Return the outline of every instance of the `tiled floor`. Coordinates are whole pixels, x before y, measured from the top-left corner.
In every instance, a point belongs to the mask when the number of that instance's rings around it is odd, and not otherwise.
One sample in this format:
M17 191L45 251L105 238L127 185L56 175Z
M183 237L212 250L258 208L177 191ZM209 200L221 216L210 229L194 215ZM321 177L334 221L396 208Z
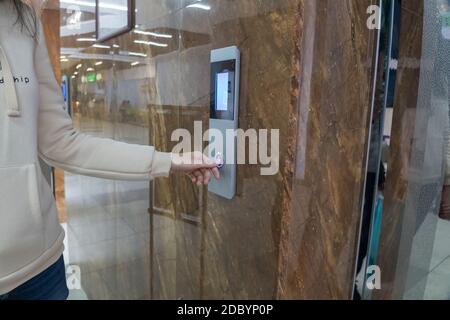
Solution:
M431 269L427 279L425 294L425 299L450 300L450 221L439 220L437 225L435 241L433 252L433 256L431 264Z
M148 211L149 205L149 191L148 182L126 182L105 180L66 174L66 197L68 212L67 232L68 244L67 262L81 267L81 284L87 296L80 292L76 292L69 298L78 299L85 297L91 299L142 299L150 297L150 224ZM174 232L168 229L173 227L168 218L157 216L154 222L155 241L155 254L164 259L174 258L175 251Z
M407 289L403 298L409 300L413 299L440 300L450 300L450 222L444 220L438 219L435 213L430 213L416 234L412 249L412 254L409 261L408 278Z

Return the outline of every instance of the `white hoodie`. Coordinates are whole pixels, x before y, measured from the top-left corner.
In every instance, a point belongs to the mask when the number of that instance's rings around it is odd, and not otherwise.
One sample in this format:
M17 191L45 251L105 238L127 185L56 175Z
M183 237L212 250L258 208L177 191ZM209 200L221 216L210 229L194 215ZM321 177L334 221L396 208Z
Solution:
M9 292L40 273L57 261L62 254L64 233L58 221L56 208L51 190L40 169L38 158L40 157L49 164L74 173L112 179L135 180L144 180L169 174L171 163L171 154L156 152L153 147L127 144L80 134L73 129L71 119L63 109L64 103L52 70L41 25L39 26L38 41L23 33L20 26L16 24L16 16L8 2L0 1L0 61L1 65L0 78L0 295Z

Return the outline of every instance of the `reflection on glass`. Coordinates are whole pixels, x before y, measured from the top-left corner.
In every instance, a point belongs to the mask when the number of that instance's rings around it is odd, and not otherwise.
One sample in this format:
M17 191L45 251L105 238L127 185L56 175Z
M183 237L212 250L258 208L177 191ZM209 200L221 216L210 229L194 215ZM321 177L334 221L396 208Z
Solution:
M276 177L261 177L253 166L241 166L238 173L238 197L232 201L222 200L180 176L148 183L106 181L70 175L66 179L70 262L81 266L84 288L89 298L103 299L110 298L218 298L331 297L347 298L354 258L353 237L358 219L360 185L366 137L367 108L361 109L369 100L369 80L372 61L366 62L373 49L365 23L366 7L358 0L347 2L360 11L352 11L336 2L305 1L305 40L299 45L300 1L240 1L214 0L197 2L193 0L137 0L137 27L133 30L95 46L95 5L82 5L78 13L70 11L68 3L61 0L62 70L70 78L70 100L77 129L90 134L134 143L155 145L160 150L169 151L173 146L169 138L174 129L184 128L192 132L194 121L208 121L210 101L210 54L213 49L237 44L243 52L242 90L245 112L239 121L242 128L281 129L282 141L299 141L298 149L282 144L280 152L286 164ZM447 47L441 43L440 61L430 70L426 63L437 51L424 52L423 64L410 53L399 64L402 77L396 77L396 30L389 16L379 72L379 87L372 125L373 156L369 162L365 214L370 218L364 233L368 238L358 271L364 270L363 265L380 264L384 288L392 278L396 288L401 286L383 260L409 277L407 288L413 288L424 272L414 273L418 266L429 263L433 250L433 269L442 262L434 252L445 251L445 224L436 221L444 158L445 106L448 101ZM129 1L101 1L102 26L111 26L107 19L115 20L115 30L125 26L125 7ZM399 97L410 97L414 83L405 83L405 70L420 78L420 103L403 102ZM298 73L298 46L302 46L302 94L292 77ZM335 11L344 27L338 28L332 23L317 23ZM296 115L297 98L300 102L299 132L288 128ZM442 14L443 29L429 29L427 35L446 34L446 14ZM391 239L385 225L398 226L398 239ZM435 282L445 283L442 278L429 276L428 288L436 290ZM296 153L304 164L294 169L292 155ZM219 94L218 109L225 109L225 95ZM433 18L432 4L428 4L425 21ZM221 89L227 89L227 75L221 74ZM341 44L354 37L358 48ZM67 27L79 19L80 29ZM115 31L104 27L104 36ZM427 99L427 92L433 92L435 99ZM426 83L440 83L431 89ZM426 174L436 168L435 176ZM445 274L444 268L435 275ZM424 48L434 47L426 42Z
M360 259L364 258L367 268L362 273L359 292L366 299L450 299L450 248L449 244L450 224L446 213L450 203L449 182L449 162L450 50L450 39L447 35L449 24L450 4L449 0L410 1L401 3L401 7L394 1L384 2L395 6L390 16L394 18L389 28L391 41L386 56L381 53L380 58L386 60L384 76L377 86L383 98L381 106L384 119L380 131L373 125L372 130L383 133L374 144L379 144L375 159L380 159L379 179L374 183L367 177L366 199L375 199L369 211L370 221L368 252L360 250ZM366 281L373 271L368 271L370 266L378 266L382 276L379 291L368 290ZM367 192L367 188L378 184L378 188L372 188L375 192ZM411 33L411 27L416 31Z

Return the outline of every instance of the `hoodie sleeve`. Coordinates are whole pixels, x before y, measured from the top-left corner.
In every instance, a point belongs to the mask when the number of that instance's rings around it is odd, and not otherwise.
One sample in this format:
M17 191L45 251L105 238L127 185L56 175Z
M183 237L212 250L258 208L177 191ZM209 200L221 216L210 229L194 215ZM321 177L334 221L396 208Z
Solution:
M58 84L54 76L49 57L42 25L39 23L39 36L34 55L36 72L39 84L39 99L38 147L41 158L50 165L73 173L109 179L128 180L145 180L168 175L171 167L171 154L156 151L154 147L128 144L112 140L93 137L77 132L73 127L71 118L64 109L64 101Z

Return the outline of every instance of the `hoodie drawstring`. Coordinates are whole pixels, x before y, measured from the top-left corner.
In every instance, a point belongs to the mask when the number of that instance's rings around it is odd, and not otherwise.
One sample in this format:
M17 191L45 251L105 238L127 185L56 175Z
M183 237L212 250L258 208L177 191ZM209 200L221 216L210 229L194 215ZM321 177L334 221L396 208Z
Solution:
M0 71L3 76L4 82L5 87L6 105L8 109L7 113L9 117L20 117L21 113L18 101L16 89L13 76L10 65L7 58L5 53L2 47L0 45Z

